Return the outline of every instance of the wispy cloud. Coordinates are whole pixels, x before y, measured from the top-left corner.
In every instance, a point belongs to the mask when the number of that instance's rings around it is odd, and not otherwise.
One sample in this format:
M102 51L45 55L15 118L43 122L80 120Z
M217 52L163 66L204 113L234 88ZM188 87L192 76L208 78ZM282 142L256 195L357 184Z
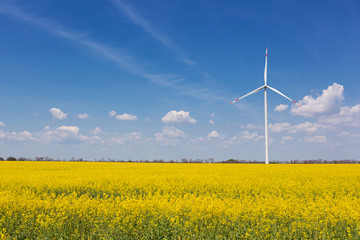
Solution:
M143 71L137 64L133 63L133 58L129 55L124 54L123 52L118 49L104 44L98 43L92 40L88 37L86 33L72 30L64 26L49 19L40 17L26 12L20 7L14 4L6 3L1 2L0 5L0 13L6 15L19 19L23 21L28 24L41 28L46 31L58 37L61 37L66 39L77 43L88 48L93 51L104 56L113 61L123 68L134 73L140 73Z
M306 136L304 139L305 142L314 143L323 143L327 142L327 140L326 136Z
M94 41L85 32L75 31L49 19L40 17L25 11L18 5L7 2L0 2L0 14L6 15L23 21L28 24L42 29L54 35L54 36L63 38L76 43L110 60L115 63L121 68L138 76L140 76L157 85L170 88L179 92L184 95L200 99L214 99L222 101L226 101L228 100L220 96L222 94L218 91L213 91L212 89L203 87L199 84L186 84L182 77L172 73L154 73L144 68L145 65L141 63L132 56L122 49L117 48L112 46ZM161 33L147 21L139 15L134 12L130 7L117 0L112 1L121 9L126 12L130 19L140 26L152 36L174 51L177 57L188 63L190 65L196 65L193 61L187 58L185 53L171 41L171 39Z
M176 45L172 39L163 33L158 29L151 23L142 16L135 11L131 6L127 4L123 1L115 0L111 0L111 2L135 24L141 28L147 33L172 51L177 59L191 67L196 65L196 62L189 58L187 53L177 45Z
M228 103L228 99L224 98L222 95L223 92L220 90L214 90L210 88L204 87L203 88L204 84L186 84L185 81L186 79L176 74L150 74L144 73L143 76L151 82L156 84L160 86L167 87L178 91L184 95L190 96L195 98L207 100L212 99L219 101L222 101Z
M197 63L187 55L190 55L175 43L170 37L162 32L152 23L136 11L133 7L121 0L110 0L116 8L120 10L120 12L126 15L135 25L139 26L142 30L164 46L171 50L174 56L181 62L190 67L203 77L209 80L212 76L210 74L196 67ZM200 84L186 84L183 82L185 79L175 74L146 74L145 77L150 81L159 85L168 87L177 90L186 95L201 99L214 99L219 101L228 102L228 100L221 96L223 94L219 91L215 91L210 88L205 88ZM208 81L206 85L210 85ZM215 89L219 89L218 85Z

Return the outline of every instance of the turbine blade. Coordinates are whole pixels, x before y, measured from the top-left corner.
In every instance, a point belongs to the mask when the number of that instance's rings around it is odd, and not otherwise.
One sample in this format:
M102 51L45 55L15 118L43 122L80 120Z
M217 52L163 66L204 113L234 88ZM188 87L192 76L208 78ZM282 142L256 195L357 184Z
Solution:
M266 55L265 62L264 77L264 82L266 86L267 84L267 61L268 49L266 46Z
M300 107L301 107L301 105L297 103L293 100L288 97L279 91L269 86L266 87L277 93L281 95L294 103Z
M251 92L250 92L243 96L237 99L230 103L231 104L236 102L241 99L253 94L259 91L264 88L265 88L265 84L264 86L258 88Z

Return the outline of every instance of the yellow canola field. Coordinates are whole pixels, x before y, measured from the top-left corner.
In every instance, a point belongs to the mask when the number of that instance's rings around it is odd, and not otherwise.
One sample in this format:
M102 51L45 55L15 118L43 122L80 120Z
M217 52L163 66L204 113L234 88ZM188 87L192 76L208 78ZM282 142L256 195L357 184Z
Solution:
M360 239L360 165L277 165L211 164L136 163L60 162L0 162L0 239Z

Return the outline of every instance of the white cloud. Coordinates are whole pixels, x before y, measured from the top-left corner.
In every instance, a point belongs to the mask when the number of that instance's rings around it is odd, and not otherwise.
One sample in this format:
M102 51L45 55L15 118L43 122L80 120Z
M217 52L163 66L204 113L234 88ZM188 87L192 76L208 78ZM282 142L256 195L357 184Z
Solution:
M281 143L284 144L288 142L293 141L294 138L291 136L286 136L282 138Z
M79 114L78 113L77 118L82 119L90 118L89 117L87 113L82 113L84 114Z
M187 135L181 130L180 130L173 126L165 126L162 132L163 137L164 136L175 137L184 137Z
M2 139L6 138L7 134L7 133L2 130L0 130L0 139Z
M225 147L228 145L237 144L243 144L250 141L253 142L260 142L260 143L264 141L264 136L257 133L252 133L248 131L242 131L238 136L234 136L227 140L226 140L223 142ZM269 138L269 144L271 144L273 140L272 138Z
M48 126L46 126L42 129L46 131L50 129L50 127Z
M173 126L165 126L162 132L160 133L156 133L154 134L155 138L156 141L160 142L165 145L170 145L175 146L180 143L179 138L185 138L187 135L181 130Z
M209 122L210 124L214 125L216 123L214 121L210 119Z
M213 118L215 117L215 113L213 113L215 112L211 113L210 117L211 115L211 118Z
M301 124L291 125L290 123L286 122L287 123L281 123L269 124L269 127L270 131L275 132L281 132L286 131L292 133L303 132L307 132L309 133L318 131L324 129L331 129L334 127L325 124L314 122L316 123L307 122L299 123Z
M76 126L60 126L54 130L50 130L39 134L41 139L47 142L52 141L57 141L74 140L83 141L88 140L88 137L84 136L79 133L80 129Z
M287 122L285 123L281 123L269 124L269 126L268 126L270 130L270 131L274 132L278 132L287 131L291 128L291 124Z
M263 140L264 138L264 136L260 135L257 133L251 133L247 131L243 131L241 135L239 136L243 139L256 141Z
M286 131L292 133L302 132L306 132L310 133L315 132L322 130L333 130L337 129L337 126L344 127L342 126L348 125L346 126L356 127L360 126L360 104L350 107L341 107L340 112L336 114L325 116L321 116L318 122L311 123L307 121L299 124L292 125L288 122L282 123L269 124L270 131L275 132L279 132Z
M33 136L31 132L27 131L23 131L18 133L16 132L12 132L10 133L12 134L8 135L9 139L10 139L14 140L19 141L36 140Z
M102 137L94 135L92 136L85 136L80 133L79 127L75 126L66 126L64 125L52 130L48 130L51 128L45 127L43 131L32 133L28 131L16 132L5 132L0 129L0 139L5 139L15 141L37 141L43 144L58 142L59 143L72 143L77 142L81 143L98 144L105 144L109 145L118 144L124 144L130 141L135 141L135 143L139 142L142 138L142 132L136 132L126 133L119 135L114 133L115 136L103 139ZM99 134L103 132L98 126L94 130L90 131L93 134Z
M116 116L116 111L113 110L109 112L109 116L112 117Z
M221 137L217 131L213 131L209 133L207 137L210 138L217 138Z
M237 136L235 136L233 137L228 140L224 141L224 143L225 145L236 144L240 143L239 137Z
M94 129L89 132L93 134L95 135L103 133L103 132L100 127L95 127Z
M285 111L288 107L288 105L281 104L277 106L274 108L274 111L280 112Z
M80 129L76 126L61 126L53 130L37 133L38 139L46 143L49 142L74 142L72 141L85 142L91 144L107 144L111 145L116 144L124 144L130 141L137 141L141 140L142 136L142 132L136 132L126 133L119 135L114 132L115 136L107 138L103 138L94 134L99 134L103 133L100 127L95 127L90 133L96 136L85 136L80 133Z
M330 128L328 126L317 123L303 122L305 123L296 124L298 125L293 125L291 129L290 128L290 132L294 133L299 132L315 132L320 130L321 129L326 129Z
M125 144L126 142L133 141L138 141L142 139L142 133L140 132L130 132L132 133L127 133L123 134L120 136L113 137L110 139L110 143L115 144Z
M87 141L91 144L97 144L102 143L104 142L102 138L99 136L92 136L88 138Z
M66 118L68 114L66 114L59 109L57 108L51 108L49 111L55 119L59 119L61 120Z
M173 110L169 112L162 118L162 122L167 123L196 123L196 120L191 117L189 113L182 110L177 112Z
M33 141L37 139L32 135L32 133L28 131L14 132L6 132L2 130L0 130L0 139L5 139L17 141Z
M307 121L299 124L292 125L288 122L282 123L269 124L270 131L275 132L281 132L286 131L290 133L296 133L300 132L313 133L322 130L329 130L342 129L346 126L355 127L360 127L360 104L351 107L345 106L340 108L339 112L335 114L325 116L321 116L317 122L312 123Z
M359 137L360 135L360 134L350 134L349 132L345 131L342 132L336 135L339 136L344 136L355 137Z
M118 120L135 120L139 119L134 115L125 113L121 115L117 115L116 118Z
M73 134L78 134L79 132L79 128L75 126L60 126L62 127L58 127L57 130L60 131Z
M247 124L245 127L245 128L250 129L263 129L261 126L252 124Z
M192 143L190 144L195 143L201 143L207 141L205 140L209 140L207 138L203 137L196 137L194 138L190 138L189 141L190 142Z
M304 139L305 142L316 143L323 143L327 142L327 140L326 136L306 136Z
M323 90L321 95L315 98L309 95L304 97L303 99L299 101L299 104L303 106L300 107L296 106L292 106L291 113L294 115L299 115L307 117L312 117L318 115L331 113L339 109L340 101L344 99L343 95L344 87L336 83L330 86L325 90Z
M344 131L338 134L336 135L339 136L350 136L350 133L346 131Z
M0 127L5 127L7 125L5 123L0 121Z
M346 125L356 127L360 126L360 104L359 104L352 107L345 106L341 108L339 113L328 116L324 116L320 117L319 122L328 124L337 125Z

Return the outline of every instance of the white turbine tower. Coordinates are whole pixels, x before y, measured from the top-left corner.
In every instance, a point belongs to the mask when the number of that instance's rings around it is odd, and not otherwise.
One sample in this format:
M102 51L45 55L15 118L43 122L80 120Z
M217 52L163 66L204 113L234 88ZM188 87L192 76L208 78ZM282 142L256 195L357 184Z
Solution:
M267 89L269 89L277 93L291 101L300 107L302 106L300 105L293 100L288 97L279 91L267 85L267 58L268 50L266 46L265 70L264 71L264 85L245 95L231 102L231 104L236 102L241 99L258 92L262 89L264 89L264 104L265 124L265 163L267 164L269 163L268 152L268 130L267 111Z

